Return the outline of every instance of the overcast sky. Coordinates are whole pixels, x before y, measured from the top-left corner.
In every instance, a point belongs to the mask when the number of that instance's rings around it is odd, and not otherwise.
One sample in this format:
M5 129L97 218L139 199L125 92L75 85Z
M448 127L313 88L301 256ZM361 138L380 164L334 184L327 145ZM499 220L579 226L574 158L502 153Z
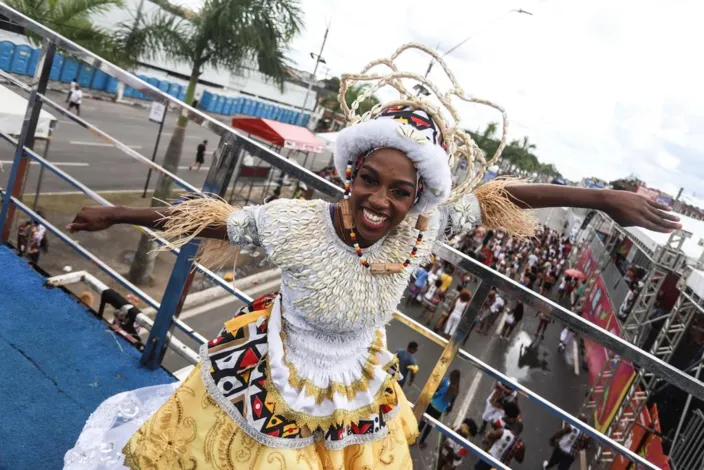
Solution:
M332 24L323 56L332 75L359 71L369 60L391 54L403 42L416 41L445 51L471 35L471 39L447 58L449 63L467 93L495 101L506 108L510 122L510 139L521 139L525 134L537 147L536 153L541 161L554 163L563 174L574 181L590 175L610 180L634 173L651 185L674 195L682 185L688 193L704 194L704 92L704 68L699 50L704 42L704 1L596 0L576 2L572 0L453 0L408 0L401 2L386 0L300 0L306 15L304 32L294 41L290 55L300 68L312 71L315 62L308 54L319 50L327 21ZM470 129L481 128L498 115L461 105L463 124ZM428 61L419 55L405 63L422 75ZM534 13L530 16L510 11L519 8ZM180 0L184 3L198 4L199 0ZM437 67L430 77L440 77ZM326 70L320 70L318 76L323 79Z

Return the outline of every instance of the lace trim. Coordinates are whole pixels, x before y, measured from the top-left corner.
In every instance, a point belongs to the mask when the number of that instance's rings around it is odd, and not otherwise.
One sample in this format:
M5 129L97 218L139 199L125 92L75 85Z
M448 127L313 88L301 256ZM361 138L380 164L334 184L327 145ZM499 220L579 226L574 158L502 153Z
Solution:
M243 417L230 401L228 401L217 387L209 373L211 367L211 363L208 354L207 344L203 344L200 349L201 371L201 376L207 391L216 402L236 423L246 434L256 441L266 446L274 448L282 448L301 449L315 443L315 435L293 439L277 438L263 434L250 424ZM269 374L268 365L267 360L267 374ZM267 385L270 380L266 380Z
M390 381L395 380L392 376L388 376L374 396L370 404L353 410L337 409L329 416L314 416L291 409L269 378L271 374L269 356L266 357L266 371L267 379L263 385L267 393L267 401L271 400L277 413L295 421L300 426L307 426L311 429L327 429L331 426L348 426L379 412L381 405L389 405L396 406L398 401L394 392L387 392L388 389L394 390Z
M348 400L353 400L357 393L366 392L369 387L369 381L375 377L375 368L380 364L376 354L383 351L383 336L380 330L377 330L376 337L369 349L369 353L362 368L362 376L358 379L349 384L333 381L326 387L317 386L308 379L301 378L297 371L295 366L285 359L286 355L286 334L282 330L280 334L284 347L284 363L287 367L289 371L289 385L293 388L304 392L306 396L313 396L318 405L327 399L332 401L334 394L346 395Z
M251 245L260 246L260 239L256 223L256 208L246 207L241 210L231 213L227 218L227 231L230 243L236 246L244 246ZM252 213L254 210L255 214Z

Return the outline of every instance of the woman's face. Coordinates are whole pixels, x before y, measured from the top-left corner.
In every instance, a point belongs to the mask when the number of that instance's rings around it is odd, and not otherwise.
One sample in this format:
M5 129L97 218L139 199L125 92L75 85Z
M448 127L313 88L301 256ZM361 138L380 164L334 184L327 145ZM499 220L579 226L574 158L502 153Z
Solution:
M411 160L400 151L388 148L383 148L374 152L367 157L358 172L351 186L351 203L356 233L361 246L365 247L375 243L403 221L414 203L416 190L416 170Z

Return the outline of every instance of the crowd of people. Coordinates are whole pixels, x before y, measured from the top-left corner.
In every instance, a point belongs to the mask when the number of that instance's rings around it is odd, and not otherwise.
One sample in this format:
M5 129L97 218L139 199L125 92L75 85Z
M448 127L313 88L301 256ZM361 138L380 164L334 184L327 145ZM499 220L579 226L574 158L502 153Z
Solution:
M473 231L459 235L449 241L452 246L524 286L563 305L574 310L585 291L586 282L580 273L570 269L569 257L574 247L568 238L546 227L532 239L522 240L508 235L502 231L492 231L477 226ZM450 337L455 334L459 324L472 299L474 287L472 276L440 259L435 259L430 264L416 269L405 300L407 306L417 305L421 308L420 320L438 333ZM517 391L498 381L486 401L479 427L472 418L467 417L455 431L467 439L478 436L485 450L505 465L514 460L522 462L525 455L525 445L520 436L523 429ZM489 335L502 317L501 325L494 329L499 339L509 341L526 314L526 307L520 300L510 301L499 289L491 288L486 301L474 319L470 331L482 335ZM545 468L568 469L574 459L575 451L583 448L587 441L586 435L568 425L549 440L555 451L544 463ZM441 383L426 412L437 419L451 411L459 391L460 370L453 370ZM437 469L446 470L458 468L467 454L465 449L450 439L442 438ZM398 351L403 375L410 376L401 384L412 383L418 366L414 355L418 350L418 345L413 341L407 349ZM535 342L544 339L546 331L554 321L548 309L537 309L537 327L531 332ZM566 327L561 332L557 349L562 353L575 338L575 332ZM424 448L431 428L421 422L420 448ZM480 459L475 468L479 470L486 470L492 467Z

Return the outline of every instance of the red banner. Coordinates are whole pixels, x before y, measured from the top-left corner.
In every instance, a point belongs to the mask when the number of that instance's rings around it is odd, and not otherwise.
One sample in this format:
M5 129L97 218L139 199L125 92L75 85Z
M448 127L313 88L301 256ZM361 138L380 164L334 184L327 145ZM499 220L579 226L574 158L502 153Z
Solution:
M597 404L594 418L595 422L594 427L603 433L608 428L634 377L635 372L631 363L627 361L619 361L619 357L598 343L585 339L585 354L588 367L590 388L600 384L603 388L603 393L594 394L593 398ZM578 263L579 267L588 277L594 279L594 283L585 302L581 313L582 317L615 335L620 336L620 326L615 315L603 280L601 275L592 276L596 263L591 254L591 250L587 248ZM607 360L612 362L611 366L607 367L606 374L602 376L600 383L597 383L604 364ZM612 377L607 373L615 366Z

